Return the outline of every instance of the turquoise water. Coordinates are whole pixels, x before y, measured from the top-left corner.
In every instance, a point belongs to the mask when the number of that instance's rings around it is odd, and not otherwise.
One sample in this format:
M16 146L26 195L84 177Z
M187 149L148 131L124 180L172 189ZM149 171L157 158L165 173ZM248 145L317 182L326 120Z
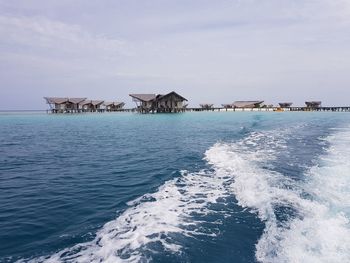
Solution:
M0 114L0 262L105 262L343 262L350 261L350 163L350 115L346 113L281 112L201 112L197 113L142 115L125 113L68 115L24 114Z

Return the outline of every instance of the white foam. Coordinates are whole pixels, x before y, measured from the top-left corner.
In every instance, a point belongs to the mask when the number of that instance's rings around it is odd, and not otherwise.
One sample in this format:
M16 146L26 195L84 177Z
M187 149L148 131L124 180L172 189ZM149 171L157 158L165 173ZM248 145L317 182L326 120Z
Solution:
M209 208L210 204L216 203L219 198L224 198L229 194L226 185L229 180L227 177L213 176L213 173L204 171L196 173L190 173L183 171L181 177L168 181L158 189L158 191L152 194L147 194L129 203L130 207L116 219L105 224L103 228L97 232L96 237L93 241L77 245L59 252L47 258L44 257L32 260L32 262L132 262L147 261L147 251L153 251L150 245L155 244L161 245L163 250L179 253L182 245L172 239L170 233L179 235L188 236L205 235L216 236L215 229L207 229L203 232L200 226L202 218L209 213L217 213Z
M277 132L254 132L244 139L234 143L217 143L206 152L205 158L213 167L214 171L203 171L196 173L190 173L183 171L180 177L167 182L154 193L145 195L129 203L129 208L116 219L107 223L97 233L93 241L76 245L47 257L33 259L32 262L144 262L150 260L147 255L153 251L155 243L160 245L163 250L181 254L181 244L173 235L192 237L198 235L217 235L214 228L204 229L200 226L206 215L218 212L211 209L210 205L221 199L234 194L240 205L257 214L266 225L264 232L256 245L256 258L260 262L350 262L349 204L350 200L349 178L350 168L350 131L344 130L327 139L332 145L327 155L322 158L320 165L312 168L306 180L296 182L282 174L261 168L277 156L278 152L286 147L285 139L289 133L289 129ZM275 217L276 207L290 207L296 214L282 223ZM304 193L308 193L310 197L305 197Z
M350 175L350 131L346 130L328 138L332 146L327 155L322 158L320 165L312 168L306 181L300 181L296 182L278 173L269 171L261 168L261 163L267 160L265 151L257 146L255 152L241 146L248 140L252 140L251 136L239 143L229 144L217 144L207 151L206 158L215 168L217 174L234 176L234 181L232 185L232 189L240 205L252 209L266 224L265 231L256 246L256 258L260 262L350 262L350 231L349 227ZM276 208L281 206L293 209L296 214L284 222L279 222L275 216ZM260 140L268 140L264 143L271 149L269 159L274 150L278 155L278 147L271 147L275 139L260 136ZM308 193L310 197L306 198L303 193ZM258 138L255 134L252 138Z

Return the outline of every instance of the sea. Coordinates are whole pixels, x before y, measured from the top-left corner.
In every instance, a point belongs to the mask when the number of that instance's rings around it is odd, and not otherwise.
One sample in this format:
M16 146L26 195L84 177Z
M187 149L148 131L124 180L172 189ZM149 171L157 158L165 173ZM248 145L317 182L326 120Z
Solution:
M237 263L252 262L277 263L318 262L350 262L350 114L338 112L201 112L170 114L105 113L87 114L0 113L0 262L199 262Z

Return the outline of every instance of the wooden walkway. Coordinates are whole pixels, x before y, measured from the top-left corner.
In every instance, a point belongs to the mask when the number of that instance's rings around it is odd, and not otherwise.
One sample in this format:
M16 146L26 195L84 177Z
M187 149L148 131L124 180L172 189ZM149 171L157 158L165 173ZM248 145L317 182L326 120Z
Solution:
M288 110L293 111L313 111L330 112L350 112L350 106L346 106L348 107L320 107L316 108L300 107L292 107Z
M276 112L293 111L293 112L297 111L306 112L314 111L321 112L350 112L350 106L345 106L347 107L320 107L316 108L304 107L298 107L282 108L278 107L258 108L223 108L221 107L208 109L198 108L188 108L184 111L191 112L213 111L219 112L222 111L238 111L236 112L252 111L263 112L261 111Z

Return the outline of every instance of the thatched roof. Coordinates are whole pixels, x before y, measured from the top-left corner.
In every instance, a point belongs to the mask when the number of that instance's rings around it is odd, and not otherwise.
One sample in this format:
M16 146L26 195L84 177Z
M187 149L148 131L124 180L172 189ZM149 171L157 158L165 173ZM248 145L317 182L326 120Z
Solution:
M232 105L234 106L232 107L241 108L251 108L258 107L265 101L235 101Z
M163 99L164 99L170 96L174 96L178 98L179 100L184 101L188 101L188 100L177 93L173 91L169 93L164 95L157 95L156 98L160 100Z
M103 104L104 101L102 100L86 100L82 102L81 101L80 105L86 105L90 104L94 106L97 106Z
M68 98L68 101L72 103L77 104L87 99L88 98Z
M320 107L321 105L321 101L306 101L305 103L307 107Z
M156 98L156 94L129 94L129 96L130 96L134 99L139 100L137 101L147 102L152 100Z
M78 104L86 100L86 98L70 98L52 97L44 97L48 104L58 104L71 103Z
M222 104L222 107L227 108L231 108L234 106L231 104Z
M123 102L105 102L104 105L107 106L116 106L125 105L125 103Z
M185 101L187 101L188 100L177 93L173 91L169 93L164 95L160 94L129 94L129 96L130 96L135 100L143 102L149 102L155 100L163 100L170 96L174 96L178 98L178 100Z
M294 103L290 102L281 102L280 104L279 102L279 106L283 108L290 107L292 107L290 106Z
M214 104L202 103L204 104L200 104L199 103L200 107L205 108L209 108L213 107Z

